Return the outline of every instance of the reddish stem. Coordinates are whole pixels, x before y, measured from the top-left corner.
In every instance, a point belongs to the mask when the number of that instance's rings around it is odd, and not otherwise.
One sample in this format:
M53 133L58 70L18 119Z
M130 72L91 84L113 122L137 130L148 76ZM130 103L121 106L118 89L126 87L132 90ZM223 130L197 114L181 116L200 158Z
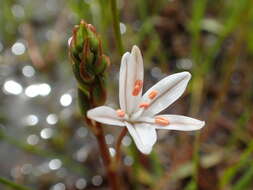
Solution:
M100 123L90 122L89 123L90 125L93 129L94 135L95 135L98 142L99 147L103 161L105 168L106 168L107 178L112 190L120 190L120 182L119 177L117 174L116 168L115 166L112 162L108 148L106 143L103 129Z
M121 131L121 132L117 140L116 145L116 154L115 156L116 164L119 164L121 156L121 150L120 152L121 144L123 139L127 133L128 131L126 127Z

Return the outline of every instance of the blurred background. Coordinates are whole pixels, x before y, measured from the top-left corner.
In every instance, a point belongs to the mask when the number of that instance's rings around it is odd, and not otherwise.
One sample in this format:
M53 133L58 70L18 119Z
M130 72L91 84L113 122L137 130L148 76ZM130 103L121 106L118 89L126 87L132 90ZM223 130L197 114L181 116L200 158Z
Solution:
M164 112L190 116L206 121L206 126L199 132L159 131L159 140L150 156L141 155L136 149L129 136L124 137L122 146L123 156L125 188L136 190L191 190L195 189L212 190L253 190L253 184L253 67L253 4L251 0L138 0L134 1L118 0L118 7L121 33L125 52L129 51L134 44L139 46L144 57L145 73L145 90L167 75L186 70L191 72L193 77L184 95ZM95 138L86 126L82 124L76 100L76 82L73 76L68 56L68 40L71 36L73 27L83 19L95 26L103 41L104 53L111 58L108 81L108 105L118 108L118 73L121 56L116 46L113 28L110 1L99 0L0 0L0 148L0 190L16 189L57 190L108 189L108 185ZM116 127L104 127L106 135L106 142L110 148L111 155L115 155L114 142L120 130Z

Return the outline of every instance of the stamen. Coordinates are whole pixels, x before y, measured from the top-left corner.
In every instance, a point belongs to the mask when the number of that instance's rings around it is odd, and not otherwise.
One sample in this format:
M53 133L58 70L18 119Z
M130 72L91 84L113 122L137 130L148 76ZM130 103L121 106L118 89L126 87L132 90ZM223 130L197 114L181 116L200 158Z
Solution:
M163 126L169 125L169 120L163 117L159 116L155 117L155 123Z
M125 116L125 112L123 110L119 109L117 110L116 111L118 116L120 117L124 117Z
M140 90L141 90L139 86L135 86L132 93L133 96L137 96L140 92Z
M142 89L143 83L143 81L141 80L136 80L135 85L139 85Z
M154 90L150 92L148 96L150 99L153 99L157 96L158 92L159 91Z
M142 80L136 80L134 86L134 90L133 88L132 94L133 96L137 96L140 92L143 86L143 84Z
M150 104L146 102L141 103L139 104L139 108L142 108L147 109L148 108Z

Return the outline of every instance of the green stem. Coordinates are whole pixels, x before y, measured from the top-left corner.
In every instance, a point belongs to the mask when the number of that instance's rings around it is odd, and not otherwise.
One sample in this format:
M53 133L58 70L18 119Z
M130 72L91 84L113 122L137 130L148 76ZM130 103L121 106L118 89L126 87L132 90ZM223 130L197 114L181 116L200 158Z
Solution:
M191 24L190 26L192 38L191 50L191 54L193 59L196 64L196 65L193 72L195 77L194 77L192 89L191 104L191 109L190 111L191 115L197 115L199 111L201 103L202 95L202 91L204 83L204 82L200 65L200 60L199 48L201 27L201 23L204 17L207 3L207 1L197 0L193 5L193 12ZM190 189L198 190L198 172L200 164L199 150L200 148L200 134L199 130L196 134L194 141L193 160L194 167L193 172L193 180L188 187Z
M5 185L15 190L30 190L30 189L26 187L15 183L11 181L4 178L0 177L0 183Z
M118 16L117 5L116 0L110 0L111 8L112 13L113 25L115 36L117 47L120 54L121 55L123 55L123 50L124 52L123 48L121 36L120 29L119 14Z

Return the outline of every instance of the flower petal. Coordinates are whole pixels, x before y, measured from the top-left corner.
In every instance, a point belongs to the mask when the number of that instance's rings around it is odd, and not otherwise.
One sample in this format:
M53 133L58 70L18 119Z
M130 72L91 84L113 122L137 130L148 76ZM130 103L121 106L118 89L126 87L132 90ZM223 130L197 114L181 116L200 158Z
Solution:
M127 52L122 56L121 63L119 78L119 98L120 108L125 111L126 111L126 81L127 69L127 65L129 61L130 54L131 53Z
M182 116L182 115L156 115L155 118L150 118L150 117L142 117L142 118L140 118L140 122L146 122L149 123L153 127L157 129L167 129L167 130L194 131L194 130L198 130L201 129L205 125L205 122L204 121L201 121L190 117ZM164 126L163 125L159 125L159 124L155 123L155 118L164 118L164 119L168 120L169 124ZM152 122L153 124L151 124Z
M157 139L157 135L154 127L153 129L149 124L143 123L135 124L134 126L127 122L125 122L125 124L137 147L143 154L149 154L152 150L152 148L155 143Z
M87 116L88 118L96 121L102 123L110 125L122 126L126 126L125 125L123 121L123 118L120 118L117 114L117 112L113 109L109 107L105 106L101 106L90 110L87 112Z
M140 100L140 99L142 92L142 87L140 90L138 94L139 95L133 96L133 93L132 95L135 85L136 81L143 81L143 62L141 53L138 47L137 46L133 46L131 53L131 54L128 52L124 54L122 58L121 63L119 82L119 98L120 106L122 110L126 111L126 113L130 114L134 111Z
M182 73L177 73L169 76L163 79L157 83L146 92L143 96L140 102L144 102L149 103L149 107L143 110L142 116L143 115L148 116L146 115L152 116L160 112L166 108L178 99L183 93L192 75L188 72L180 72ZM157 93L156 97L151 99L149 95L153 92Z

